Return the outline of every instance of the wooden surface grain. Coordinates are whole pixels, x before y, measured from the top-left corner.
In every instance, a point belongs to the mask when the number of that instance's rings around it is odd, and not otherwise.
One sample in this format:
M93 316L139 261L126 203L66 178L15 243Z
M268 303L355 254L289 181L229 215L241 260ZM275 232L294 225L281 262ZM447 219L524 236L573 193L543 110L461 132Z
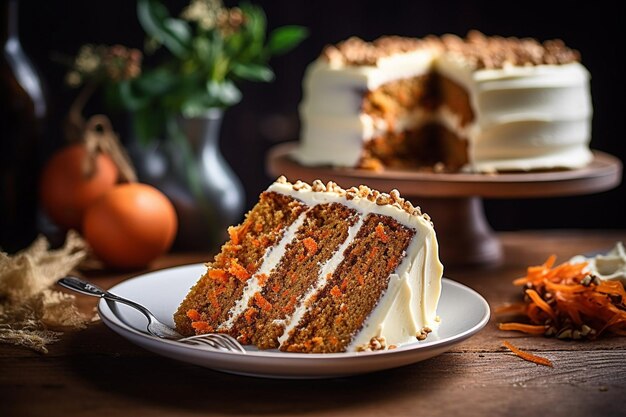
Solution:
M540 337L529 337L497 330L498 317L494 317L483 331L446 353L426 361L396 369L354 377L319 380L275 380L229 375L157 356L133 345L98 322L84 330L68 333L44 355L9 345L0 345L0 416L210 416L214 415L329 416L551 416L626 416L626 338L614 337L591 342L570 342ZM447 268L445 276L470 286L485 296L492 308L517 299L521 290L511 285L511 280L524 274L526 266L542 263L553 252L563 261L576 254L607 250L618 240L626 241L626 231L534 231L499 233L504 249L504 263L487 268ZM518 347L535 352L552 360L554 368L543 367L521 360L502 347L502 340L509 340ZM205 260L202 254L173 254L158 260L153 269ZM107 288L137 273L98 272L87 277ZM79 304L85 312L95 307L95 299L80 295Z

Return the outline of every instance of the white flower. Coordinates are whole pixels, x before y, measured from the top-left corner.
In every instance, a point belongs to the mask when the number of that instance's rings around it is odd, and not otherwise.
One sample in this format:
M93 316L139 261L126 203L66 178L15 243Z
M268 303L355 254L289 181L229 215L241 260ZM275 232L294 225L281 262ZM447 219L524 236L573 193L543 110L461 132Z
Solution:
M196 22L203 30L210 30L216 27L219 19L219 15L223 12L224 7L221 0L192 0L190 4L182 11L181 16L184 19L192 22Z
M93 45L85 45L81 47L75 60L75 67L79 72L88 74L93 73L98 70L101 64L101 56L99 52Z

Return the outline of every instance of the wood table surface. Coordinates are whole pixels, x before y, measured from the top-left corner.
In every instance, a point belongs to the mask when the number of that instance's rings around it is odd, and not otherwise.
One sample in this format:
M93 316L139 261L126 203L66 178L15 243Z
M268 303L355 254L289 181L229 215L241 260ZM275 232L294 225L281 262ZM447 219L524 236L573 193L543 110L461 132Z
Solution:
M613 337L595 341L563 341L552 338L529 337L496 329L498 318L493 316L480 333L440 356L404 367L360 376L317 380L278 380L230 375L161 357L137 347L111 331L100 321L83 330L66 333L58 343L50 345L48 354L41 354L10 345L0 344L0 416L208 416L217 415L330 416L626 416L626 337ZM486 268L447 268L444 275L469 286L481 293L493 308L518 299L522 292L510 282L515 278L524 275L526 266L540 264L553 252L561 262L576 254L607 250L620 240L626 242L626 231L560 231L499 232L504 251L504 263ZM549 358L555 365L551 368L523 361L501 346L504 339L519 347ZM170 254L154 262L151 269L205 261L203 254ZM106 288L138 273L98 272L85 276ZM97 300L86 296L77 296L82 310L91 311Z

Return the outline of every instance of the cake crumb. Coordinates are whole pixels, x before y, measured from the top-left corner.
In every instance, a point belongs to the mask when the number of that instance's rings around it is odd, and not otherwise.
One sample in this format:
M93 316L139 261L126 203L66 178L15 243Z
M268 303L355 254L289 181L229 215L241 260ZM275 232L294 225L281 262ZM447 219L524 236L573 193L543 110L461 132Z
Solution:
M375 336L370 339L369 343L357 347L357 351L359 352L374 351L378 351L387 349L386 341L385 337L379 336Z
M422 341L426 339L428 335L428 334L432 332L432 330L430 327L426 326L416 333L416 338L420 341Z

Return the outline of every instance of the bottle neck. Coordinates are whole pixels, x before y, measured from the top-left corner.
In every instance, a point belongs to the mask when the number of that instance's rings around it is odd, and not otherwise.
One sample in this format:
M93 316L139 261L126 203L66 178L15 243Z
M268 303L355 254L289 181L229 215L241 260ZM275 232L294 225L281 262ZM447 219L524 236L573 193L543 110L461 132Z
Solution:
M0 40L2 47L0 54L3 65L7 65L17 83L26 93L34 103L34 110L37 117L42 119L46 116L47 110L46 100L44 94L40 78L31 62L24 52L22 48L18 34L18 0L0 0L1 25Z
M2 0L2 4L0 20L2 23L0 34L0 41L2 44L6 44L10 42L19 42L18 29L18 25L19 21L18 16L18 0Z

